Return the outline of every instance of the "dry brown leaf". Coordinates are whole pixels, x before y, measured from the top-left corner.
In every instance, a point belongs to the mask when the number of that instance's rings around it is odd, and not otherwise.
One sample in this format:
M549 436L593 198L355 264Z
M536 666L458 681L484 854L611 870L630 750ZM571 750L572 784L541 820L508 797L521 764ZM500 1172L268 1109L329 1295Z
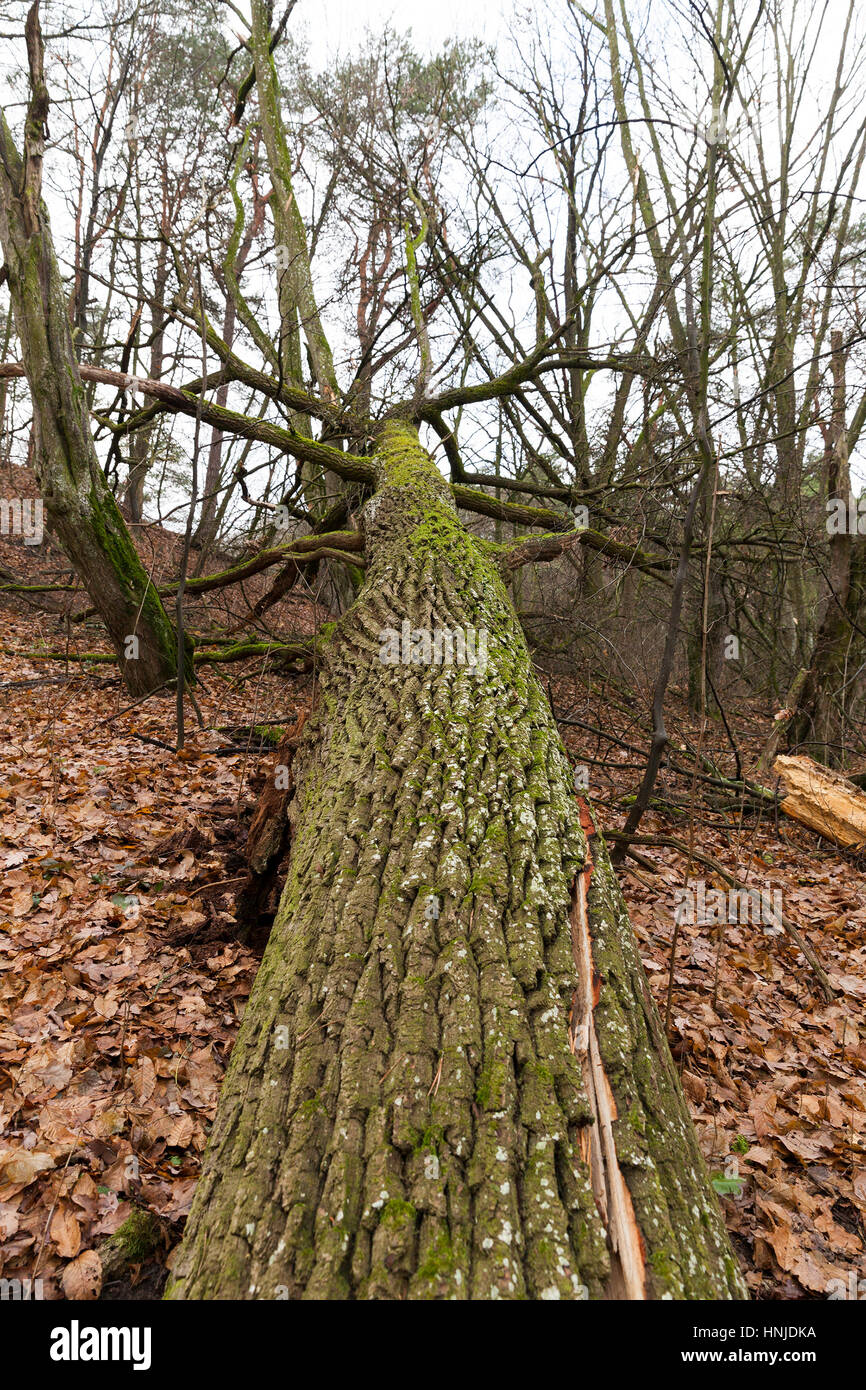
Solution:
M687 1070L683 1072L682 1082L687 1095L696 1103L700 1104L706 1099L708 1092L708 1088L706 1082L702 1078Z
M106 1019L111 1019L116 1015L120 1006L117 996L109 992L104 995L95 999L93 1007L95 1012L100 1016Z
M97 1253L91 1250L82 1253L67 1266L63 1273L62 1284L64 1292L69 1299L79 1301L92 1301L98 1298L102 1288L103 1274L101 1262Z
M779 1142L789 1151L805 1162L810 1162L820 1159L828 1149L832 1148L832 1136L823 1133L810 1136L801 1133L793 1132L789 1134L778 1136Z
M156 1073L153 1061L148 1057L141 1057L132 1077L133 1091L138 1101L143 1104L153 1095L156 1085Z
M749 1106L749 1112L754 1124L756 1137L760 1140L775 1132L776 1126L774 1119L777 1103L776 1093L769 1087L761 1087L755 1095Z
M191 1118L187 1115L183 1115L176 1118L173 1117L173 1122L170 1127L164 1130L164 1136L167 1147L186 1148L192 1140L194 1128Z
M3 1202L0 1206L0 1240L6 1241L16 1234L19 1226L19 1216L16 1210L9 1204Z
M4 1182L29 1184L42 1172L55 1167L55 1161L49 1154L35 1150L13 1149L0 1150L0 1179Z
M61 1257L71 1259L78 1255L81 1243L81 1231L80 1226L71 1208L64 1204L58 1207L50 1223L49 1234Z

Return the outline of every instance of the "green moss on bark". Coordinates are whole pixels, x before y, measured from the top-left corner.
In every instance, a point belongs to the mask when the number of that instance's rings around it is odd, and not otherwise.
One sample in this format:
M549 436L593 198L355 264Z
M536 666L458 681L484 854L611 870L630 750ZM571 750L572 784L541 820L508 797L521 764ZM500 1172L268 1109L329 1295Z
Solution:
M173 1297L393 1298L574 1299L605 1297L611 1274L609 1240L582 1154L593 1113L568 1033L578 977L571 942L572 887L589 851L572 790L570 768L504 586L485 549L463 531L443 480L407 425L388 423L377 463L380 487L365 517L370 565L363 594L323 645L318 704L295 762L292 859L284 896L235 1047L172 1289ZM592 936L602 986L597 1018L600 1051L617 1100L619 1161L645 1241L650 1297L736 1297L743 1292L647 987L615 878L600 844L593 847ZM413 627L484 627L490 635L485 666L413 666L380 661L381 633L407 619Z

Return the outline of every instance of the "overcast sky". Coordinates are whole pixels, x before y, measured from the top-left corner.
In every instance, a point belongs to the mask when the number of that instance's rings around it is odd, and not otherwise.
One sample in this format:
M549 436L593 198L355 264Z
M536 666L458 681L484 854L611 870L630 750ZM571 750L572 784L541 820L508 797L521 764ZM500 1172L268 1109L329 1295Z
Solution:
M411 27L419 44L437 48L450 37L477 37L492 40L508 30L508 16L513 14L516 7L512 0L405 0L398 5L392 0L300 0L296 13L299 20L306 24L314 49L314 60L317 64L336 48L344 50L350 47L354 38L365 28L381 27L390 22L398 31Z
M290 24L305 33L313 65L318 68L357 51L359 37L366 28L378 33L389 24L399 32L411 29L417 47L436 51L449 39L479 38L506 51L519 17L544 9L536 0L299 0ZM677 14L675 0L662 0L652 11L653 21L641 35L641 42L653 51L660 83L661 111L665 116L664 91L666 87L687 105L693 65L685 62L678 40L685 38L675 26L661 22ZM828 102L827 81L835 71L842 37L841 20L848 0L818 0L818 8L827 18L814 61L803 125L808 127L810 109L816 125ZM0 36L15 36L12 42L0 41L0 89L4 72L22 70L25 60L22 32L26 0L0 0ZM755 56L755 62L767 69L769 98L764 132L768 156L771 160L775 127L775 56L771 50ZM633 24L646 15L646 0L626 0ZM237 32L241 26L227 4L222 9L226 33ZM858 451L852 467L859 486L866 482L866 464ZM48 149L49 184L58 177L58 152ZM71 9L82 16L90 13L89 0L69 0ZM639 120L633 128L633 140L639 149L647 137ZM860 0L859 20L854 30L866 28L866 0ZM51 206L56 229L65 227L63 210ZM505 141L509 156L520 141L509 133ZM853 32L847 37L849 59L857 47ZM600 329L604 323L604 304L599 306L595 321ZM587 10L600 10L600 0L585 0ZM847 113L855 124L861 117L856 105ZM748 120L753 123L765 113L749 109ZM241 12L248 12L248 0L235 0ZM695 120L710 114L696 105ZM20 117L21 106L13 102L12 110Z

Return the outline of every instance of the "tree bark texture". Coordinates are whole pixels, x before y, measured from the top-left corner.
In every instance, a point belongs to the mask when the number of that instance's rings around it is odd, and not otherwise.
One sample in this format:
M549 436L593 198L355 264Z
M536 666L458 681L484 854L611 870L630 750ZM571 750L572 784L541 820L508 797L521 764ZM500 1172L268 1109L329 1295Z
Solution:
M391 421L383 430L377 457L378 491L367 509L368 582L327 642L317 701L294 765L290 876L227 1072L200 1182L167 1296L190 1299L417 1299L742 1298L745 1293L648 986L615 875L588 808L573 793L573 776L496 562L496 549L464 531L444 481L409 426ZM487 662L383 662L383 629L414 630L469 629L488 634Z

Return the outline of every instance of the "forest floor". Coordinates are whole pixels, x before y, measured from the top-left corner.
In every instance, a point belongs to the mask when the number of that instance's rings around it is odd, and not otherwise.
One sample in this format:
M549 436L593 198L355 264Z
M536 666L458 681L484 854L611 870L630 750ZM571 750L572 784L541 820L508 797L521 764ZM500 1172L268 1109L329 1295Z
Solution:
M65 619L0 593L0 1277L42 1279L44 1297L157 1297L189 1207L225 1067L262 950L263 931L239 939L239 892L248 878L243 853L247 829L274 752L251 733L253 726L290 724L311 701L311 674L266 674L254 663L205 667L196 696L205 727L187 707L187 747L175 753L175 697L154 697L132 708L110 666L47 662L31 654L67 642ZM761 924L679 927L668 1033L695 1122L753 1296L778 1299L853 1297L866 1274L866 1021L866 868L783 816L740 815L698 803L653 809L640 828L647 835L688 837L688 816L695 815L696 845L758 889L776 892L821 959L838 993L826 1004L806 962L786 935L769 934ZM564 741L575 761L590 765L589 790L605 827L618 828L640 775L640 758L622 744L646 747L646 697L558 676L550 682L556 713L596 730L562 722ZM644 847L642 864L627 859L620 875L651 986L662 1015L666 1010L678 888L682 889L687 857L672 848ZM159 1217L164 1242L155 1255L102 1287L93 1254L137 1206ZM770 730L772 710L745 700L726 713L739 746L755 751ZM675 692L669 706L674 742L696 743L698 727ZM295 633L313 618L307 599L280 608L274 619ZM28 560L21 546L1 543L0 564L21 575ZM728 739L712 720L703 749L721 760ZM70 652L93 650L96 639L79 625L69 635ZM709 888L725 886L709 870L693 868ZM659 795L685 798L662 775ZM159 564L171 567L170 542Z

